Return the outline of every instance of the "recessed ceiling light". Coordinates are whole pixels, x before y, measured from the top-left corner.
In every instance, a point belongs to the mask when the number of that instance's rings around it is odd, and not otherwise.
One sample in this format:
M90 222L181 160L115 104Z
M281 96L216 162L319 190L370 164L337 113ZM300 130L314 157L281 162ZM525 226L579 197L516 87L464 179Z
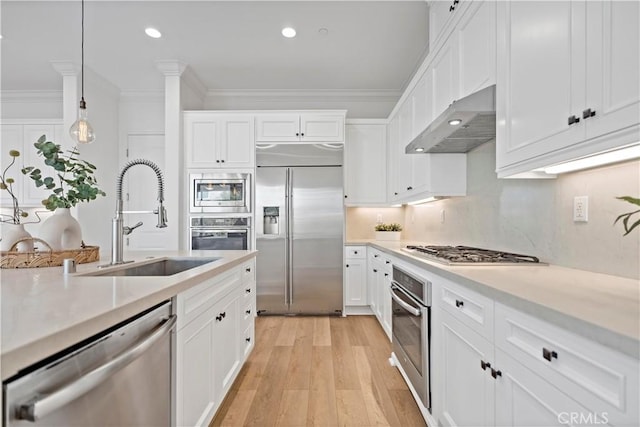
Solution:
M318 31L319 34L323 36L324 36L328 35L329 31L327 28L320 28Z
M145 32L149 37L154 38L158 38L162 37L162 36L161 32L154 28L150 27L149 27L145 29Z
M424 152L424 148L420 147L417 148L413 151L420 152Z
M448 123L453 126L456 126L462 123L463 122L459 119L453 119L448 122Z
M296 36L296 31L294 28L290 27L286 27L282 29L282 35L287 38L292 38Z

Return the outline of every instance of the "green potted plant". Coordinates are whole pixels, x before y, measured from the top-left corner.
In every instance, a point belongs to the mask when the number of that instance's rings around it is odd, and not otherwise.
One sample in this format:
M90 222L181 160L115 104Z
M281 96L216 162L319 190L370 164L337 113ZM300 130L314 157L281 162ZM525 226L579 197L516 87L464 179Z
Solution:
M401 225L397 223L389 223L391 224L380 223L375 226L376 240L400 240L401 233L402 229Z
M47 140L46 136L42 135L34 145L38 155L44 158L44 164L55 170L53 176L44 176L40 169L33 166L29 166L22 169L22 173L32 179L37 187L43 187L52 192L42 203L49 211L54 211L54 215L43 222L40 231L40 238L48 243L53 250L76 249L82 247L82 237L79 223L71 215L69 209L81 202L88 202L106 194L98 186L94 174L96 167L87 161L79 159L79 153L76 147L65 152L59 145Z
M640 213L640 209L625 213L618 216L614 222L614 226L621 219L625 231L624 236L628 235L631 231L640 225L640 218L631 224L629 224L630 219L635 215ZM627 196L620 196L622 197L617 197L617 199L625 201L640 207L640 199Z
M20 207L18 198L15 193L14 187L15 179L8 175L10 169L16 163L16 159L20 156L19 150L10 150L9 154L11 161L0 176L0 189L6 191L11 199L11 214L4 213L0 213L2 227L0 233L0 250L5 251L9 251L17 240L24 238L30 238L31 236L24 228L24 219L28 217L28 213ZM33 241L25 241L18 244L17 251L33 251Z

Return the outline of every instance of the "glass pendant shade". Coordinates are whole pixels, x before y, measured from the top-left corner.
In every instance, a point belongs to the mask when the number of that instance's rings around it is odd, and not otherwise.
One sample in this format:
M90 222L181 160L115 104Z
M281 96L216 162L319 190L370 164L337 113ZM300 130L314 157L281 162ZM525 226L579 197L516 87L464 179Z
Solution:
M79 144L88 144L92 143L95 139L95 134L93 128L87 119L87 115L86 106L83 99L80 104L78 119L74 123L71 127L69 131L71 138Z

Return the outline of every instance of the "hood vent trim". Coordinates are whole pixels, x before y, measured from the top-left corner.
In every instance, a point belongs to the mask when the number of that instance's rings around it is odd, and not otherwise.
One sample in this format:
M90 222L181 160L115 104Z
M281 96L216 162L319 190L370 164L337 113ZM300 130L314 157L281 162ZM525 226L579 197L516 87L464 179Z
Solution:
M465 153L496 137L495 84L486 88L471 94L454 102L422 132L405 147L405 154L446 153ZM452 126L449 122L454 119L463 121L458 125ZM421 147L422 151L415 151Z

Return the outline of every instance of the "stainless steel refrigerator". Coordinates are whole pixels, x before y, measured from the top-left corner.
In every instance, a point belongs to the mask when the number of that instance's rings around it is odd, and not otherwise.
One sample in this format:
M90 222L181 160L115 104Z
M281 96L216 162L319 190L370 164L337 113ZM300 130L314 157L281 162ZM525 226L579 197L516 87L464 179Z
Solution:
M257 149L256 191L257 285L257 307L259 315L278 314L341 314L343 306L343 275L342 271L344 219L343 192L343 150L341 145L319 144L278 144L262 145L258 144Z

